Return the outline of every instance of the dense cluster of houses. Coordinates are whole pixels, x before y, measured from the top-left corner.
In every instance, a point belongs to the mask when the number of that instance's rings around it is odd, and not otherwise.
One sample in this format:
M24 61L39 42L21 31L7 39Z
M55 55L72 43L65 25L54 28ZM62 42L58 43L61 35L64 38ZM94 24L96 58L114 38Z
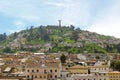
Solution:
M120 72L118 71L113 71L110 67L110 60L113 59L120 59L120 55L113 53L115 54L108 54L110 55L104 54L74 54L60 53L51 54L39 53L21 52L20 53L12 54L6 54L0 55L0 80L120 80ZM66 63L62 64L60 58L62 54L64 54L66 57Z

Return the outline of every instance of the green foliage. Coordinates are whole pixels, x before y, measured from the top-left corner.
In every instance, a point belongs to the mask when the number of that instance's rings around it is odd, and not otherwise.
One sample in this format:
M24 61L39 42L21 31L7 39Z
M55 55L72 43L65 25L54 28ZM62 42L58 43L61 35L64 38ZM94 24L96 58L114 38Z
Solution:
M12 49L9 47L5 47L7 48L4 48L2 52L5 53L15 53L20 50L18 48Z
M91 44L93 43L89 44L88 44L82 47L73 47L65 46L61 44L59 44L55 45L51 50L50 48L50 52L54 52L63 51L67 51L69 53L74 53L72 54L77 53L84 53L82 52L87 51L89 53L107 53L104 48L102 48L96 44Z
M70 39L66 39L65 42L70 43L75 43L75 41Z
M102 39L109 39L111 37L109 36L99 35L99 38Z
M69 53L84 53L82 52L87 51L89 53L100 53L115 52L119 52L120 54L120 44L116 45L110 45L106 43L104 44L107 45L107 46L103 48L96 43L97 44L93 43L85 43L88 41L84 40L81 40L82 36L85 37L81 34L88 34L85 36L89 36L90 32L81 30L80 28L74 29L76 28L72 25L68 26L69 27L65 26L60 27L58 26L53 26L47 25L49 26L39 26L35 28L33 27L35 26L30 26L30 28L26 28L28 29L22 31L18 33L16 33L16 32L10 35L8 39L5 33L4 34L0 34L0 44L3 46L5 46L11 42L12 42L16 39L20 39L18 38L19 36L17 35L22 35L23 38L18 41L20 41L20 43L22 43L30 45L37 45L41 44L44 45L48 43L52 43L53 45L52 45L52 49L49 50L49 52L54 52L65 51ZM24 50L31 51L36 51L40 49L27 49L22 48L18 49L19 48L13 49L8 49L7 51L6 47L4 50L3 48L3 52L16 52L20 50L20 51ZM108 36L101 35L94 33L90 35L94 36L98 37L97 38L101 40L101 39L105 41L109 40L112 37ZM79 43L83 45L81 46L73 46L74 43ZM55 44L57 43L57 45L54 45ZM23 39L24 37L24 40L21 40ZM69 45L71 46L68 46Z
M77 48L73 48L75 47L68 49L68 53L79 53L79 49Z
M92 43L85 45L83 48L84 51L88 51L90 53L107 53L105 49L101 47L96 44Z
M120 43L116 45L115 48L116 50L117 48L117 52L120 53Z
M110 66L113 70L118 71L120 71L120 61L111 61Z
M7 47L3 49L3 52L7 53L11 53L12 52L11 48Z
M77 41L79 37L79 32L77 31L73 31L72 34L71 39Z
M0 42L6 39L7 37L6 33L2 33L4 34L0 34Z
M38 50L34 48L26 48L22 47L21 46L20 51L25 51L36 52Z
M94 57L97 59L100 59L100 57L98 56Z
M106 47L106 51L112 53L118 53L120 48L119 49L119 44L117 45L107 45Z

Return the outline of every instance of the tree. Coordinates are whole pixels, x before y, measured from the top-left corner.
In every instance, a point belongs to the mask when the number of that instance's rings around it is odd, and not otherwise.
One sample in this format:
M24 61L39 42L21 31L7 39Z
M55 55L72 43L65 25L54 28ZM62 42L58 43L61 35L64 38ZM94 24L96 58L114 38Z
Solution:
M113 70L115 70L120 71L120 61L111 61L110 66Z
M6 33L3 33L3 34L4 39L8 38L7 37Z
M14 32L14 38L18 37L17 36L17 32Z
M120 43L116 45L116 48L119 53L120 53Z
M94 57L97 59L100 59L100 57L98 56Z
M78 31L74 31L73 30L71 39L77 41L79 37L78 33L79 35L79 32Z
M41 35L43 33L43 29L42 26L39 26L38 30L38 34Z
M33 27L35 26L31 26L29 32L30 32L30 36L34 35L33 34Z
M74 30L81 32L81 29L79 27Z
M0 34L0 41L2 41L6 39L7 37L6 33L2 33L4 34Z
M60 56L61 63L64 63L62 64L66 63L66 57L63 53L61 57Z
M7 53L11 53L11 48L7 47L3 49L3 52Z
M70 29L74 30L75 27L72 25L70 25Z
M120 71L120 61L117 61L115 67L117 71Z

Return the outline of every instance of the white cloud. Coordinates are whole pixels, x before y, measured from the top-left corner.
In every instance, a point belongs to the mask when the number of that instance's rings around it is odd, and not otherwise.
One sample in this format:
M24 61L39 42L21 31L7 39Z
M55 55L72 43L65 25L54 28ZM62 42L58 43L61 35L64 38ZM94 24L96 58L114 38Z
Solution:
M54 2L49 2L48 4L52 6L58 7L58 9L61 9L62 7L62 9L57 18L62 20L63 22L63 24L68 25L72 24L73 25L79 26L80 25L86 25L88 22L90 17L89 13L90 9L90 2L88 1L78 0L74 1L76 0L64 0L61 2L56 2L58 1Z
M120 31L119 32L120 26L120 1L118 0L107 0L108 2L113 1L111 7L108 7L101 5L97 6L98 5L93 6L92 4L97 2L98 3L101 2L102 5L102 3L102 1L98 0L60 0L22 0L0 0L0 14L1 14L7 17L10 17L15 18L10 22L13 22L13 25L10 26L15 26L14 31L17 30L23 29L25 25L28 24L32 25L39 24L44 25L42 24L56 23L53 21L60 19L62 20L62 24L65 25L69 25L71 24L77 26L77 27L82 26L89 26L85 29L90 28L88 30L99 33L113 36L120 37L119 35ZM91 10L93 9L94 11L95 7L99 7L101 9L96 11L98 11L99 12L93 14ZM104 7L104 11L103 9ZM95 16L93 15L95 14ZM13 29L12 30L13 32Z
M32 22L40 20L40 15L38 15L40 11L38 10L38 6L36 6L36 4L31 1L27 0L22 1L20 0L14 1L16 0L12 0L6 1L8 0L4 0L0 1L0 12L7 16L8 16L20 19L26 20L31 22L34 21Z
M15 21L13 24L15 27L14 29L9 29L8 32L10 33L19 32L21 30L25 29L25 27L26 27L24 22L20 20Z
M23 15L25 16L21 16L21 18L30 22L33 22L40 21L40 17L35 15Z
M63 3L53 2L45 2L49 5L59 7L65 7L67 6Z
M89 28L88 30L102 34L114 36L120 38L120 34L119 36L120 30L120 14L119 16L120 12L120 1L114 1L113 5L112 5L108 8L104 10L100 13L99 13L98 17L97 17Z
M17 28L19 28L25 26L25 25L22 21L18 20L19 21L15 21L14 24Z
M47 18L46 16L48 16L48 20L50 15L50 17L51 17L53 21L55 20L62 19L64 25L71 25L69 24L77 25L78 27L79 23L81 25L86 25L89 20L89 17L90 1L84 0L85 1L81 0L75 0L77 1L71 0L55 0L57 1L53 0L44 1L38 0L33 1L31 0L23 0L25 1L19 0L20 1L10 0L8 1L6 0L2 1L0 1L0 12L1 12L6 15L20 19L25 20L31 22L39 22L43 20L43 21L47 21L44 19ZM50 6L54 6L55 7L50 7ZM46 23L47 25L47 22Z

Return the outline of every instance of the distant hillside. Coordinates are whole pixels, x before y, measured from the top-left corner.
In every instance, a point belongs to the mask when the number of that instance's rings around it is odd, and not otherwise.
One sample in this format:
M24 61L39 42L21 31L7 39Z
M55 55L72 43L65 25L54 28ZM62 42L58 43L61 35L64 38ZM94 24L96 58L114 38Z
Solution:
M1 52L11 52L13 53L19 51L34 51L32 52L41 51L50 53L57 52L61 51L71 53L80 53L84 52L91 53L100 53L115 52L119 52L119 47L120 39L114 37L101 35L96 33L82 30L79 28L75 29L75 27L73 25L69 26L61 26L61 27L53 25L50 25L46 26L39 26L36 28L33 27L35 26L31 26L29 29L23 30L17 33L17 32L14 33L8 36L7 37L5 33L0 35L0 38Z

